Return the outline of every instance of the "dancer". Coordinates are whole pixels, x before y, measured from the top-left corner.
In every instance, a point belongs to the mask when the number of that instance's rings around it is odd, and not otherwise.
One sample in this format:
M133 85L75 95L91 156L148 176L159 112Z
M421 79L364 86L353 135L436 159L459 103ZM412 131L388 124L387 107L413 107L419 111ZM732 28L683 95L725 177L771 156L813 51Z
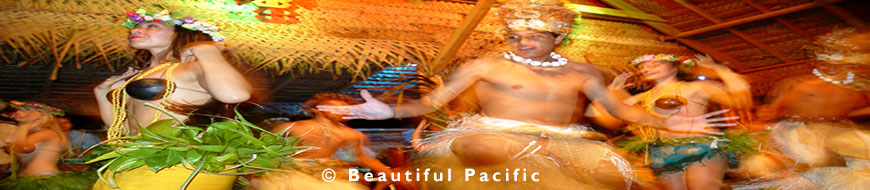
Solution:
M505 39L512 50L501 55L484 57L467 62L454 71L444 85L425 95L420 99L392 107L374 99L366 90L360 93L367 103L351 106L318 106L321 110L343 114L348 119L379 119L412 117L431 112L453 100L459 94L471 88L475 91L481 106L480 115L467 117L454 122L447 129L428 138L424 150L415 161L419 169L432 168L440 171L473 169L476 176L464 179L456 177L449 182L428 181L426 185L436 189L579 189L606 188L624 188L631 183L632 175L626 162L603 143L582 139L583 128L571 125L573 113L581 113L590 99L601 99L605 107L616 115L633 121L668 126L676 130L687 130L692 124L703 125L704 117L688 118L678 117L670 118L668 123L681 123L681 125L667 125L640 109L625 106L609 96L598 71L593 65L569 61L553 51L570 32L576 14L565 8L556 0L539 1L508 1L497 12L505 21ZM505 173L506 169L511 170L519 169L528 173L538 172L540 181L492 179L481 174Z
M374 172L392 173L391 169L373 157L374 152L365 147L370 142L364 134L345 125L346 120L340 115L315 110L317 105L345 106L355 101L350 97L344 94L326 93L320 93L305 102L303 108L307 114L315 116L311 119L291 122L276 127L270 131L286 136L300 138L300 145L313 148L293 157L299 171L279 172L273 172L267 173L259 185L258 189L368 189L363 183L353 182L347 183L348 176L347 169L351 166L357 165L369 168ZM337 172L336 181L326 183L321 178L321 172L327 168L331 168ZM398 182L397 186L401 189L414 189L413 185L407 182Z
M121 136L138 134L138 126L146 127L153 121L173 118L145 105L147 102L161 108L171 104L199 106L215 101L229 104L244 102L251 96L251 86L245 79L223 56L219 46L211 40L220 41L225 38L218 33L218 26L208 24L191 17L171 18L168 11L155 12L139 9L135 12L129 12L127 21L123 26L130 29L129 42L131 47L144 53L146 69L141 71L130 68L123 74L110 77L94 88L102 119L106 125L110 126L108 133L109 138L113 139ZM184 120L187 118L187 113L169 113L174 117Z
M870 131L867 125L855 123L870 118L870 55L870 33L861 33L853 29L838 29L819 37L810 49L817 60L814 64L815 68L806 74L785 80L770 94L775 100L769 105L762 107L760 111L775 118L769 128L771 146L794 162L793 169L776 175L763 177L762 183L755 183L741 187L747 189L769 188L792 189L869 189L870 183L866 180L870 175Z
M7 144L14 152L21 167L18 171L19 174L30 176L46 176L55 175L60 172L57 165L61 158L68 150L68 141L55 120L55 116L63 116L64 112L61 110L44 104L33 102L24 102L12 101L10 105L16 109L12 117L17 123L16 131L7 140Z
M650 113L663 117L674 115L691 116L703 115L709 112L708 107L711 102L733 108L745 108L752 105L749 84L738 75L726 67L715 63L709 56L696 55L694 59L666 54L645 55L631 61L631 65L639 68L643 80L656 83L653 88L627 99L625 103L639 105ZM663 129L649 128L641 123L627 127L636 132L636 136L623 143L629 150L645 149L650 165L664 189L720 189L726 171L728 167L729 155L734 156L734 152L726 152L725 150L735 150L752 149L751 145L740 148L727 146L731 144L752 143L751 138L733 138L733 136L723 136L721 131L698 127L699 131L672 131ZM703 69L710 69L718 75L722 82L706 81L683 81L677 75L692 75L682 72L680 68L690 68L697 65ZM626 79L632 74L624 73L616 77L609 87L612 90L621 90L631 84L626 84ZM729 124L711 124L711 126L729 126Z
M140 126L145 128L154 121L176 118L188 121L188 114L197 107L216 102L230 104L244 102L250 97L252 88L245 79L223 56L219 45L210 41L220 41L225 38L218 33L218 27L198 20L192 17L172 17L167 10L158 12L140 9L127 13L127 20L122 26L129 28L129 45L143 53L147 68L143 71L129 69L121 75L110 77L94 88L102 119L109 128L107 133L110 140L129 135L138 135ZM190 171L182 168L179 170L164 170L157 174L144 167L116 174L115 179L120 189L157 188L156 184L166 188L177 188L186 177ZM200 173L188 188L201 187L230 188L235 176L207 174ZM169 115L146 105L151 104L159 108L166 108L173 111ZM110 189L109 185L98 181L93 189ZM228 180L212 180L207 177L219 178ZM166 174L170 171L178 173Z

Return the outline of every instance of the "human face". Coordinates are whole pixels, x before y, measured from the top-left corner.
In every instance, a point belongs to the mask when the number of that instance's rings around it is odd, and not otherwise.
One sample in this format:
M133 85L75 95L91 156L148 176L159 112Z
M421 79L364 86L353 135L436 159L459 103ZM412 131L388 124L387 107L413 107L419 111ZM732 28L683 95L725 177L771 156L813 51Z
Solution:
M172 25L162 22L146 22L138 24L135 28L130 30L129 40L130 46L136 49L151 50L162 51L162 50L170 47L175 27Z
M653 61L649 62L644 62L639 65L640 72L643 76L643 80L648 81L662 81L674 76L677 74L677 69L670 64L666 62L660 61Z
M342 119L343 115L337 114L335 114L331 112L317 112L320 114L330 120L335 121L347 121L347 119ZM349 104L343 101L337 100L328 100L320 103L317 105L319 106L323 105L328 106L348 106Z
M513 52L518 55L525 58L541 61L546 61L549 57L550 54L554 49L559 41L563 38L563 36L555 37L552 33L533 30L527 30L515 31L511 30L506 37L506 40Z
M20 122L31 122L36 120L42 115L38 112L40 111L32 110L26 110L20 109L16 111L15 111L12 116L13 120Z
M56 122L57 121L59 125L63 132L64 131L70 131L73 125L70 121L69 119L65 118L56 118Z

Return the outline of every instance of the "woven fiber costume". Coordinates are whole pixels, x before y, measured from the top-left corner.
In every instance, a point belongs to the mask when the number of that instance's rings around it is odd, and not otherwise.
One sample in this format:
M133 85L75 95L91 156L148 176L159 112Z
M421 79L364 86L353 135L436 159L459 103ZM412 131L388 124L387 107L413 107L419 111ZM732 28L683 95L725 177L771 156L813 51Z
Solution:
M431 180L424 183L433 189L580 189L607 188L613 181L605 182L599 181L596 175L602 175L600 170L606 165L612 165L617 167L621 176L614 176L630 186L634 177L628 162L619 155L613 152L609 146L601 142L584 139L591 132L580 126L560 127L540 125L511 120L480 116L476 115L453 121L447 129L438 132L423 140L427 148L414 159L418 167L422 170L429 168L437 172L446 173L450 170L453 175L451 181L437 182ZM504 145L507 150L522 150L510 156L510 160L502 164L473 167L464 166L459 159L451 150L453 139L482 134L503 139L509 143ZM526 173L539 173L538 182L528 179L513 179L497 182L483 180L478 176L473 176L467 179L463 176L469 168L480 174L484 172L491 174L508 170L525 169Z

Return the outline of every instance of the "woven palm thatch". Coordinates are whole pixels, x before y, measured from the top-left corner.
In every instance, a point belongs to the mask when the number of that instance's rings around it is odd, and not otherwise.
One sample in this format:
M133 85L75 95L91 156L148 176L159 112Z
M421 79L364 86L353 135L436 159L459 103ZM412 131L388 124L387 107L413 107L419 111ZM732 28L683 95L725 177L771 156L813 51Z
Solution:
M348 72L356 77L362 77L374 66L396 65L408 63L426 64L433 58L474 5L439 1L411 2L395 0L372 1L346 0L259 0L245 3L232 0L181 0L171 1L137 0L119 1L85 0L56 1L42 0L0 0L0 50L3 56L2 62L22 65L35 64L53 64L57 67L86 64L105 66L112 70L128 64L135 58L126 38L128 30L119 26L126 18L124 13L138 8L157 9L164 7L176 14L192 16L204 21L220 25L227 39L225 43L230 53L229 57L243 68L272 70L281 74L317 71ZM688 54L692 52L673 43L662 43L658 36L642 29L639 25L590 19L585 19L578 23L578 33L569 37L571 43L557 50L570 59L590 62L604 66L621 65L636 56L649 53L667 53ZM501 26L497 17L491 13L478 25L457 55L457 61L505 50L504 42L496 32ZM286 10L252 5L257 3L266 4L284 2ZM272 15L264 14L268 8Z
M112 69L129 63L133 56L126 42L127 30L118 26L125 18L124 12L138 8L157 9L162 6L176 14L192 16L205 21L221 25L223 34L227 36L226 44L236 62L242 62L244 67L256 69L272 69L282 73L297 70L311 71L316 70L338 71L347 70L356 75L362 75L371 65L390 64L423 60L435 54L440 43L436 36L411 35L427 28L412 25L434 25L443 29L461 21L461 15L452 15L453 18L438 18L452 11L463 11L467 6L456 6L452 3L429 2L442 10L425 9L430 5L405 3L404 7L395 6L396 2L374 1L370 2L320 1L310 1L318 6L310 9L301 8L294 10L298 15L298 23L290 24L267 23L257 19L250 6L240 6L237 1L210 0L148 1L142 0L120 1L87 0L69 1L48 1L32 0L16 1L4 0L0 5L0 41L3 46L3 62L21 64L55 64L59 67L71 64L94 64L105 65ZM370 32L363 35L360 31Z

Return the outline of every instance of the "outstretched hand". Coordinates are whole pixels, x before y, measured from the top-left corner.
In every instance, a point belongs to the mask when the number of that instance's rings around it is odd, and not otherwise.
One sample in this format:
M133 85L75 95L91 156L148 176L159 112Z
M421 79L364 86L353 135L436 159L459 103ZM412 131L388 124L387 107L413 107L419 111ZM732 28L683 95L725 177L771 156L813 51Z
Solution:
M720 135L725 134L719 131L707 127L727 127L736 126L736 123L711 123L714 122L720 122L731 121L739 119L739 116L727 117L719 117L711 118L713 117L731 111L726 109L708 113L700 116L689 117L679 116L683 114L675 114L665 120L665 129L672 131L682 132L711 134L716 135Z
M316 107L320 111L330 112L334 114L338 114L343 115L342 119L355 119L378 120L388 119L395 117L395 113L390 106L376 99L366 90L359 91L361 96L365 101L365 103L347 106L333 106L321 105Z

